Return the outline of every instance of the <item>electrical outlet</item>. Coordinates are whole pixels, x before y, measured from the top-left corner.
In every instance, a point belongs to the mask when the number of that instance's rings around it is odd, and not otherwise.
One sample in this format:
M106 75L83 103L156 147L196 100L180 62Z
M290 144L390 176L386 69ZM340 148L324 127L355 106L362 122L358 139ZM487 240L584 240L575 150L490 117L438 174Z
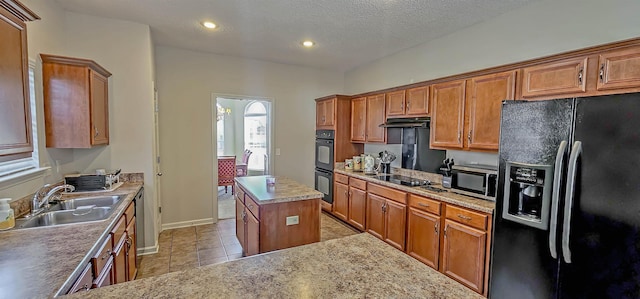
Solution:
M296 216L292 216L286 217L286 224L287 226L291 225L295 225L299 224L299 217L297 214Z

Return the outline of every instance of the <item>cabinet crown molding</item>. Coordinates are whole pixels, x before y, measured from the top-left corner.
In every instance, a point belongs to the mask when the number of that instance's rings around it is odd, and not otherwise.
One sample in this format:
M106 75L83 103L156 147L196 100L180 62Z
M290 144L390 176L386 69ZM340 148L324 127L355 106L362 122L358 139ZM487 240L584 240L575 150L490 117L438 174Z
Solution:
M61 64L78 66L87 67L91 68L92 70L106 77L110 77L112 74L93 60L78 58L69 57L61 56L46 54L40 54L43 63L54 63Z
M0 6L13 14L18 18L24 22L31 21L40 20L40 17L17 0L0 0Z

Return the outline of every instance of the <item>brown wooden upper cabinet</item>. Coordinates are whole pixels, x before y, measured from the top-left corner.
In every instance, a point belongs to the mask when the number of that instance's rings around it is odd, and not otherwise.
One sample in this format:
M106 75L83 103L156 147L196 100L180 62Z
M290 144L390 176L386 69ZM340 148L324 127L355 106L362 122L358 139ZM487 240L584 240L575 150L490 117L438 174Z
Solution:
M333 99L320 100L316 102L316 129L332 129L334 128L336 112L336 98L331 98Z
M367 104L366 97L359 97L351 100L351 142L366 142L366 106Z
M588 56L569 59L523 68L522 97L526 99L539 97L559 95L573 95L578 96L586 92Z
M466 110L468 121L464 131L466 137L464 149L472 150L493 150L497 151L499 146L500 122L502 102L505 100L513 100L515 91L516 79L516 70L506 72L477 77L467 80L467 95Z
M466 87L465 80L457 80L433 85L431 93L432 110L430 139L430 147L435 148L442 148L463 149L463 142L462 138L464 121L464 111L465 93Z
M599 55L598 63L599 67L598 72L597 91L609 90L621 90L634 88L637 89L640 85L640 46L636 46L629 48L614 50L603 53Z
M33 147L31 135L30 104L28 77L28 65L26 21L32 21L40 18L19 2L4 0L0 5L0 40L2 44L0 48L0 108L0 155L0 161L27 156L33 151Z
M378 126L384 123L386 118L385 109L385 94L381 94L371 96L352 99L352 109L351 113L352 119L351 126L351 141L361 143L382 143L386 142L386 129Z
M46 136L46 146L56 148L89 148L93 146L109 144L108 86L108 78L112 74L92 60L41 54L43 66L44 105Z
M412 117L429 116L429 90L428 86L419 87L405 90L391 92L386 94L386 108L387 118L402 117Z

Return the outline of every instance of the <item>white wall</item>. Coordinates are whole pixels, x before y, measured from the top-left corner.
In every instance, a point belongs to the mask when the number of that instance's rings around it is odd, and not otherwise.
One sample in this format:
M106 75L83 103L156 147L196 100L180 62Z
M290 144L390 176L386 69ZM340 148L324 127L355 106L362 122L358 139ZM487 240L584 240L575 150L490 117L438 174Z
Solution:
M631 38L640 37L640 18L636 15L640 8L640 0L547 0L530 5L415 47L356 68L345 74L345 89L347 94L355 94L408 84L521 61ZM447 151L447 157L455 159L457 164L476 162L483 164L497 165L497 154L492 154L457 151Z
M52 1L44 0L24 0L23 3L43 19L27 23L29 58L37 61L35 74L37 108L36 113L39 132L39 148L43 166L54 166L44 177L20 182L10 188L0 190L0 195L8 195L14 198L22 197L32 193L43 184L61 181L65 173L76 172L92 172L97 168L113 169L122 168L123 172L143 172L145 176L145 201L138 211L140 231L139 247L154 246L156 234L154 227L155 207L153 159L153 51L149 26L135 23L65 12ZM109 101L110 145L97 147L93 149L46 149L45 144L41 68L40 53L85 58L94 60L113 74L109 81Z
M162 187L163 223L164 227L187 225L212 221L217 212L214 196L217 183L216 163L212 137L212 94L220 94L273 98L274 120L274 148L281 148L281 156L275 156L275 174L290 177L309 186L313 187L313 169L315 117L315 98L342 92L344 78L342 73L317 70L308 68L212 54L161 46L155 48L156 60L156 69L160 106L160 142L164 173Z
M637 13L640 9L640 0L547 0L532 4L467 28L348 71L345 75L345 89L347 94L354 94L408 84L530 59L636 37L640 37L640 19Z

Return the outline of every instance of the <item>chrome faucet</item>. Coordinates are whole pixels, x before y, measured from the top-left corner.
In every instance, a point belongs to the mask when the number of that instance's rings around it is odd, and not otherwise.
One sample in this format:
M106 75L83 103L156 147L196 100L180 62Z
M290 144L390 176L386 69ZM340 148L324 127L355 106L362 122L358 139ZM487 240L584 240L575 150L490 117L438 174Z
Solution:
M47 193L43 192L52 185L46 184L37 191L36 191L32 200L32 210L29 216L34 216L40 213L46 209L49 208L49 204L50 198L54 195L59 191L64 190L74 191L75 187L69 184L65 184L51 188Z

